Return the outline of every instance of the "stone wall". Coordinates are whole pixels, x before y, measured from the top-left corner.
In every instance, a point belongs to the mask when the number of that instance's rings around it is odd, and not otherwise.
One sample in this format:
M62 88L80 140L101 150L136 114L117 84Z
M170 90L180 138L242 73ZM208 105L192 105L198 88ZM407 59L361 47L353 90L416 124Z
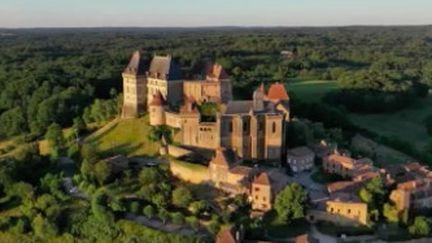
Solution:
M176 146L172 145L168 145L168 154L176 158L177 158L188 155L192 153L192 151Z
M176 160L171 160L170 163L170 169L173 175L182 180L192 183L196 184L203 183L209 183L210 180L209 175L208 168L204 166Z

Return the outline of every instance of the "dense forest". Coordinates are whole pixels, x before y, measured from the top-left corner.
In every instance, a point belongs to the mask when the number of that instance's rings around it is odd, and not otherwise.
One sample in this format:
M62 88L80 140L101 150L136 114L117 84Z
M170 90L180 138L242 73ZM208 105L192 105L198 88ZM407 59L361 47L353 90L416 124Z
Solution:
M234 221L244 226L248 233L259 238L266 234L268 224L247 217L249 206L243 197L230 198L221 203L235 206L236 211L220 214L198 196L210 188L196 188L176 180L165 165L115 172L110 166L105 154L92 144L80 139L88 131L90 123L109 121L118 114L122 97L121 74L134 50L140 50L148 63L154 54L171 54L180 65L184 78L192 78L203 70L204 64L209 60L220 62L231 76L234 84L234 94L237 99L249 98L255 87L277 81L287 84L300 80L322 80L337 84L338 88L328 93L318 102L307 103L289 90L292 115L311 120L293 119L287 129L290 146L305 145L309 139L329 139L345 147L349 141L344 134L361 130L353 125L347 111L361 113L382 113L399 110L427 95L432 84L432 26L411 27L282 28L137 29L0 29L0 141L7 143L12 136L19 143L12 156L0 158L0 240L7 242L139 242L207 242L219 231L221 225ZM140 215L178 225L186 225L194 231L188 235L171 234L155 230L127 219L129 214ZM381 141L411 155L419 155L411 144L389 139ZM281 194L304 195L298 204L303 206L307 196L298 188L294 185ZM150 129L148 139L154 143L158 142L164 130ZM287 214L282 196L276 203L276 211ZM37 141L44 139L51 150L44 155ZM426 114L425 125L432 135L432 115ZM432 142L427 154L418 156L426 162L432 158ZM77 191L64 190L67 180L78 187ZM212 113L214 107L204 105L200 107L202 113ZM207 222L206 229L200 226L200 220ZM10 151L0 151L3 155Z
M324 100L331 104L343 105L352 111L377 112L397 109L408 104L416 97L427 93L427 86L432 85L432 27L346 27L341 28L270 28L160 29L55 29L1 30L0 45L0 136L7 137L25 133L36 137L44 134L49 125L56 123L64 127L72 125L74 118L86 116L88 122L108 117L117 111L115 102L103 103L110 99L118 99L121 92L121 72L134 50L141 50L148 61L155 54L172 54L181 65L184 77L189 78L201 71L206 60L214 60L222 64L233 77L235 95L239 98L249 97L252 88L262 82L285 81L289 78L337 80L343 89L327 96ZM292 55L281 55L281 51L289 51Z

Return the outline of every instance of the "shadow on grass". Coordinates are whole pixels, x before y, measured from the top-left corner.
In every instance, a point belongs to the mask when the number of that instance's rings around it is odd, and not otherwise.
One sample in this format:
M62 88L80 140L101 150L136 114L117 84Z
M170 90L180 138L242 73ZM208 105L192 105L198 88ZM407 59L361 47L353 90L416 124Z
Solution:
M84 142L89 143L96 143L94 142L98 141L107 134L108 134L115 129L118 125L118 121L115 121L115 124L108 124L105 126L111 126L99 134L98 134L92 138L90 134L90 137ZM103 128L100 129L104 129L104 126Z
M121 154L126 155L131 154L137 151L143 146L145 146L141 143L137 144L134 145L129 143L122 143L122 144L114 146L102 152L101 153L103 157L108 157L117 155Z

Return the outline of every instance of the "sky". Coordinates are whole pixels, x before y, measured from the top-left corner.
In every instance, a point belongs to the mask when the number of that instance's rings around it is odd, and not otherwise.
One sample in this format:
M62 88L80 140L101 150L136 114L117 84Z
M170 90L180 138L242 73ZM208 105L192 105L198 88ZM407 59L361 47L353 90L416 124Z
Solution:
M0 28L45 27L189 27L212 26L335 26L358 25L419 25L432 24L432 0L0 0Z

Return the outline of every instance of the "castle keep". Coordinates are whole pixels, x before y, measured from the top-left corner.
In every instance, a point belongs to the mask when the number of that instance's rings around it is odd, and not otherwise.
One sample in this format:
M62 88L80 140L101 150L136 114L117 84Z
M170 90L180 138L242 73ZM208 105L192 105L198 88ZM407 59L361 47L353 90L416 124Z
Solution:
M254 91L252 99L248 100L233 100L232 93L232 84L230 78L221 65L217 64L207 65L201 78L196 80L182 80L179 66L174 61L171 56L155 56L151 62L148 70L145 69L140 53L135 52L123 74L124 96L123 117L135 117L141 115L146 109L149 113L150 125L155 126L166 125L179 130L177 137L182 145L211 149L216 149L222 147L233 150L240 159L261 160L271 160L280 161L284 144L284 131L285 123L289 121L289 97L283 84L275 83L266 91L263 85ZM198 108L204 103L211 103L216 105L218 111L213 119L204 119Z

